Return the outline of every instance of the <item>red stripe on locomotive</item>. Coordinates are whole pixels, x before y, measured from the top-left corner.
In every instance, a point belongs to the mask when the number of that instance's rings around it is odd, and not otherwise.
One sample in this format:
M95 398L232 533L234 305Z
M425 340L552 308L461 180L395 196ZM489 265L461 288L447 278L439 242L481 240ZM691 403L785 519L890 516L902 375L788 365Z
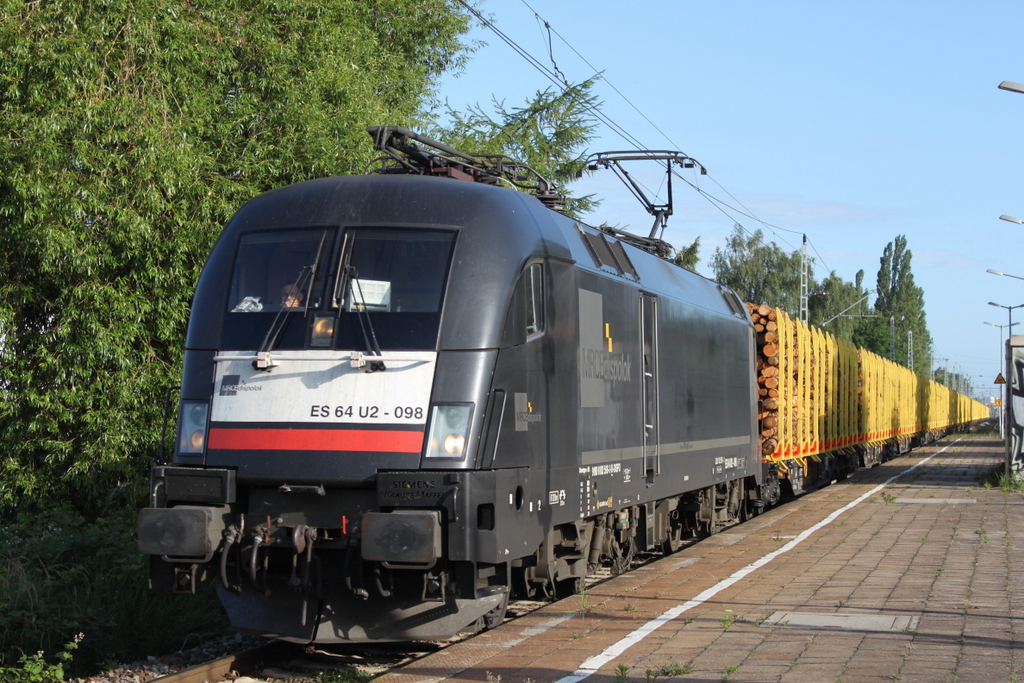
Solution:
M215 428L210 429L209 448L228 450L284 450L419 453L422 449L425 434L421 431L347 430L256 428Z

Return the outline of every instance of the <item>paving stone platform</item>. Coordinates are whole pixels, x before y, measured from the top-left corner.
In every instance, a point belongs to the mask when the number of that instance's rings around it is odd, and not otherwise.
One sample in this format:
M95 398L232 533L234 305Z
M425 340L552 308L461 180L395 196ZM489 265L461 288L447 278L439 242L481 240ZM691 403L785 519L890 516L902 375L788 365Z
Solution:
M1003 463L1002 441L987 436L959 435L857 474L648 565L590 588L586 595L563 600L381 677L379 683L414 683L444 681L506 683L651 683L659 681L826 683L1024 681L1024 619L1024 495L983 486L983 478Z

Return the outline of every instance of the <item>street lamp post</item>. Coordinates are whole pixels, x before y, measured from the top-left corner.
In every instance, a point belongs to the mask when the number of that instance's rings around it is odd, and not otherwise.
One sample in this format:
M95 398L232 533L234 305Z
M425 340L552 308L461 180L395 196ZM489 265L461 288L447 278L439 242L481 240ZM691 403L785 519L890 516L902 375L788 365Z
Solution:
M987 321L983 323L1000 329L999 365L998 364L1000 374L1002 373L1003 365L1003 359L1005 355L1005 343L1003 339L1003 330L1009 328L1020 323L1013 323L1006 325L998 325ZM1005 409L1008 398L1004 385L999 387L1000 397L1002 404L999 411L999 426L1001 438L1005 438Z
M1024 280L1024 277L1005 273L1004 272L992 269L987 269L986 273L987 272L996 275L1010 277L1016 279Z
M1012 320L1012 310L1024 307L1024 304L1013 306L1007 306L996 303L991 301L987 303L993 306L1002 308L1008 310L1008 323L1007 327L1010 327L1014 324ZM1024 279L1023 277L1018 279ZM1013 277L1018 277L1016 276L1010 276Z

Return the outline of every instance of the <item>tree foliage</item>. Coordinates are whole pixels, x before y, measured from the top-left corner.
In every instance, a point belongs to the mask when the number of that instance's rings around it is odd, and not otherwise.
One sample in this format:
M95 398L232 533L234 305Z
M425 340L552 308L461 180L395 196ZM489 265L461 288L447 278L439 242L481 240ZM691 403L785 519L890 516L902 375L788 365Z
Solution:
M931 363L931 338L926 323L923 289L915 285L911 268L912 252L908 249L906 236L900 235L887 244L880 259L880 266L877 277L877 298L874 307L879 317L867 328L871 333L865 335L865 341L871 344L870 349L902 365L909 366L911 358L910 340L912 336L913 365L916 372L925 376L930 375Z
M449 122L434 125L430 133L446 144L465 152L476 154L502 154L526 164L557 185L561 192L585 170L585 151L592 138L596 125L595 111L601 106L592 92L594 81L589 80L560 90L548 89L540 91L521 107L507 108L502 100L493 100L493 114L478 104L469 106L464 113L449 107L446 113ZM592 211L597 205L592 195L577 197L566 195L566 214L577 217Z
M696 272L696 267L699 261L699 257L700 237L698 236L689 246L676 250L673 256L673 262L677 265L691 271Z
M865 318L857 316L872 315L867 293L862 288L864 270L857 272L854 282L845 281L833 271L822 281L814 286L809 294L808 309L809 322L814 325L821 326L840 340L853 342L855 333Z
M799 313L801 258L799 251L788 254L774 243L764 243L762 230L758 230L749 235L738 223L727 240L725 249L716 249L711 261L716 280L732 288L743 300L781 308L792 314Z
M887 245L880 260L876 289L878 296L873 307L861 300L868 294L863 287L864 272L859 270L853 283L844 280L833 272L820 282L815 281L811 272L808 276L808 320L813 325L827 324L827 330L838 338L852 343L905 366L910 366L909 344L912 337L913 366L917 373L928 377L931 367L931 339L925 319L923 290L915 285L911 268L912 253L907 247L906 238L901 235ZM737 224L724 249L717 249L711 261L716 279L732 288L745 300L779 307L794 315L800 311L801 254L797 249L788 254L774 243L765 243L761 230L748 234Z
M448 0L246 0L176 1L110 0L100 3L3 1L0 25L0 215L0 433L0 511L28 498L68 495L84 505L105 499L119 487L130 489L156 449L165 387L176 382L191 292L202 263L224 220L246 199L273 187L314 177L360 171L372 155L365 126L384 123L411 124L436 75L461 63L467 18Z

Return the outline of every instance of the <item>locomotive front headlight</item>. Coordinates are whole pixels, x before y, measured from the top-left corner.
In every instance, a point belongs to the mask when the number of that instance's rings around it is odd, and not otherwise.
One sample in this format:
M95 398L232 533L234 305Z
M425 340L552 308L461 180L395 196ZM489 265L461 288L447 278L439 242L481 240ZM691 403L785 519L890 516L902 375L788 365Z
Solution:
M431 411L426 454L426 458L463 458L465 454L465 448L472 412L472 404L434 405Z
M461 434L450 434L445 437L443 444L444 450L447 455L454 457L462 457L465 443L465 437Z
M334 318L331 316L316 316L312 327L310 345L316 347L326 347L331 345L334 332Z
M205 447L209 404L205 401L182 400L179 418L178 454L202 454Z

